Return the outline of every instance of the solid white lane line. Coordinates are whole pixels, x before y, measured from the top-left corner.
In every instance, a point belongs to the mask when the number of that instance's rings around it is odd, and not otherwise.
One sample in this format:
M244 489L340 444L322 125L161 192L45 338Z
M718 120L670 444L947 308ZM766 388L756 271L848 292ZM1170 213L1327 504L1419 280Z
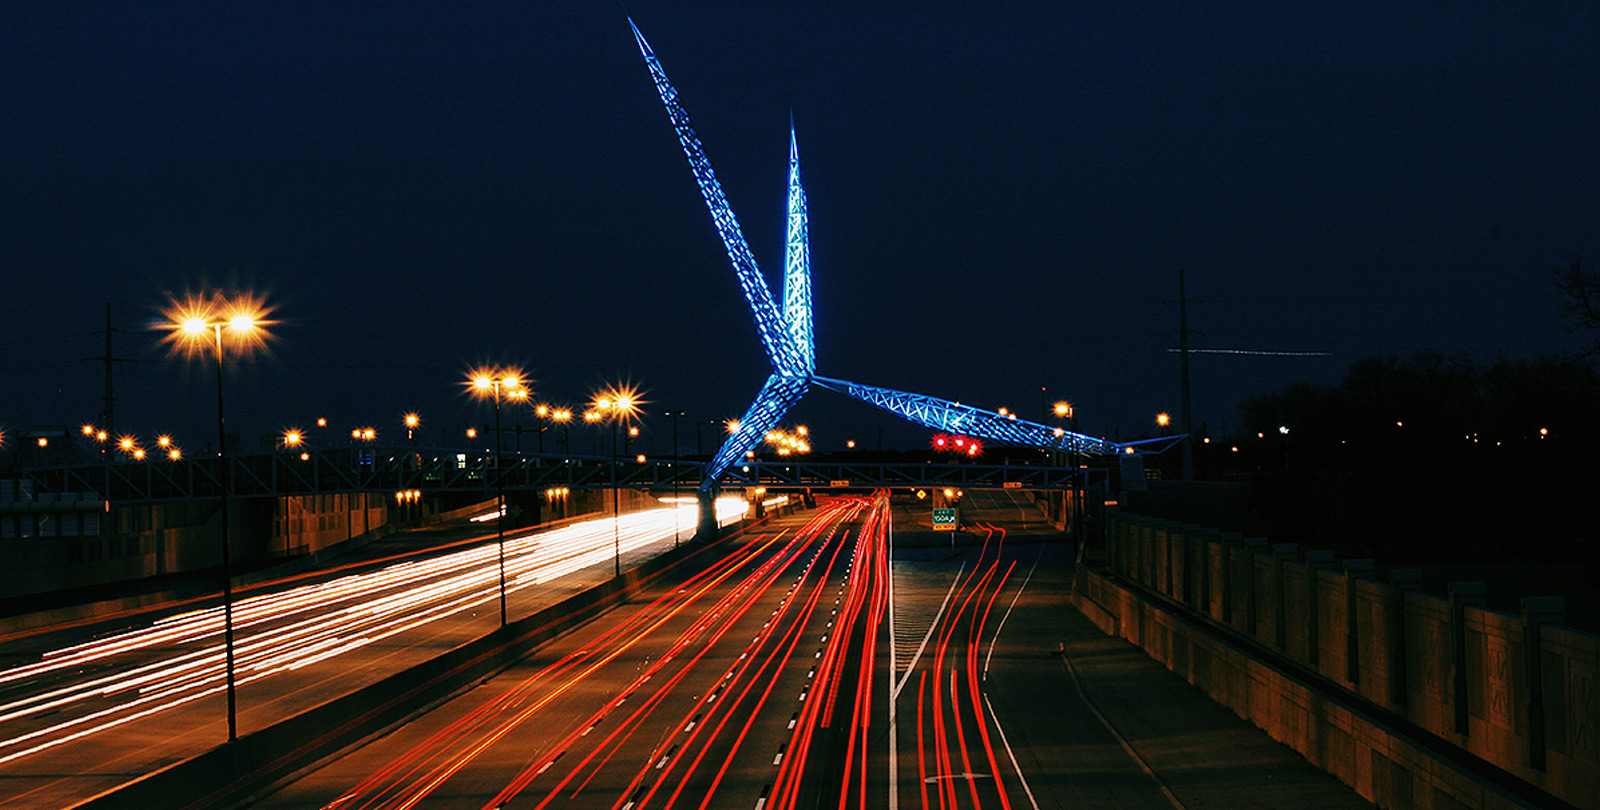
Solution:
M1016 773L1034 810L1039 810L1039 806L1023 774L1012 749L1009 745L1001 724L986 693L983 697L999 736Z
M1033 574L1042 555L1044 545L1041 543L1034 562L1018 590L992 636L988 651L985 657L982 676L986 679L995 644L1006 621L1011 614L1018 600L1030 581Z
M1081 700L1102 725L1115 737L1123 749L1139 766L1142 771L1147 775L1176 810L1186 810L1186 808L1153 771L1146 762L1088 698L1077 675L1076 671L1062 643L1060 653L1060 657L1071 676L1075 688Z

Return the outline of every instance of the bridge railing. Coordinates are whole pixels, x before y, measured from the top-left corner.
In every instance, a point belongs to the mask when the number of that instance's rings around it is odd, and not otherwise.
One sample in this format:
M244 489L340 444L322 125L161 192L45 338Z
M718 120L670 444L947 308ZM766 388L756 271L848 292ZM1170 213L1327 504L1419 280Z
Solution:
M624 488L659 491L674 488L689 491L699 486L706 462L687 459L614 460L609 456L520 454L414 447L358 447L229 456L229 496L234 497L270 497L368 491L451 491ZM1074 470L1068 467L907 462L874 463L820 460L794 461L753 461L732 467L722 481L722 488L838 488L925 487L1070 489ZM223 485L221 459L212 457L118 462L29 469L21 473L38 493L93 493L96 498L119 503L152 503L221 497Z

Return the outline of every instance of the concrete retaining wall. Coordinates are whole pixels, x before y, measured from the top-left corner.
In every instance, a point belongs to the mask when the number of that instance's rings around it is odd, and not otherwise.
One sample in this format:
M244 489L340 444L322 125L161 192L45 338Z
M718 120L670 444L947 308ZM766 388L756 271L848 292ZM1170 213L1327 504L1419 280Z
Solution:
M1109 575L1085 570L1074 603L1103 629L1131 641L1222 703L1345 781L1380 806L1399 808L1563 806L1600 810L1600 701L1596 700L1596 676L1600 669L1600 636L1562 626L1559 598L1525 598L1520 615L1487 609L1482 582L1453 583L1446 598L1421 592L1419 571L1392 571L1387 582L1376 581L1370 560L1335 561L1321 553L1113 512L1107 521Z

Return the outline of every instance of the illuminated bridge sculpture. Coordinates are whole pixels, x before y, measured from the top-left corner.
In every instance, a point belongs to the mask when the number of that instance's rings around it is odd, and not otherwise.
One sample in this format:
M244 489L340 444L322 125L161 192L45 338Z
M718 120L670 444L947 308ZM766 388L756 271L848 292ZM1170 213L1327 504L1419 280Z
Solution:
M750 308L773 371L746 412L708 466L699 484L703 497L712 492L728 469L756 447L813 385L850 396L927 427L1000 442L1090 454L1133 452L1136 446L1153 442L1170 444L1181 436L1121 444L933 397L816 376L806 205L792 120L791 127L783 307L779 309L678 96L648 43L630 18L629 24L704 198Z

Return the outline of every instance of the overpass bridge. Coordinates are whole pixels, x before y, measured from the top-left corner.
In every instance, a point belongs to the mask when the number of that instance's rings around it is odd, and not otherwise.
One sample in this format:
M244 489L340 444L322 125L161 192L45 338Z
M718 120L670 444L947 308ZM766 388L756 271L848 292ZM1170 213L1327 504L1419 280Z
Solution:
M156 504L210 498L269 498L323 494L420 490L425 493L618 488L659 492L676 489L693 492L704 484L707 461L687 459L616 460L609 456L509 453L395 446L266 453L164 461L98 463L24 469L18 475L35 494L105 502L109 506ZM939 462L872 462L822 459L798 461L753 460L730 467L715 484L721 489L802 489L954 486L969 489L1071 490L1075 484L1073 467Z

